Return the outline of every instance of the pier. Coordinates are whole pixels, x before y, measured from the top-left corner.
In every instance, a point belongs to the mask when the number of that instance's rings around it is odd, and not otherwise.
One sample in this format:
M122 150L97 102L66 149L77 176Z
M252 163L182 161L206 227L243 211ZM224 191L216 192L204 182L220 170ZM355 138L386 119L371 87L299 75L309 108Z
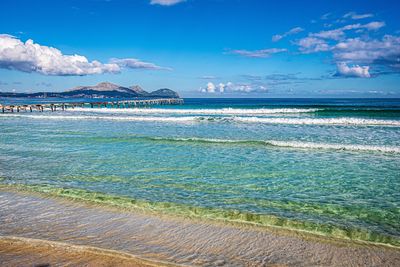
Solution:
M98 108L106 107L113 108L128 108L143 107L153 105L179 105L184 103L183 99L179 98L160 98L158 99L129 100L107 101L85 102L68 102L62 103L58 102L50 103L24 104L6 105L0 104L0 108L2 113L11 112L11 113L24 111L25 112L30 112L37 111L42 112L45 110L49 110L53 112L59 110L63 111L68 109L77 107Z

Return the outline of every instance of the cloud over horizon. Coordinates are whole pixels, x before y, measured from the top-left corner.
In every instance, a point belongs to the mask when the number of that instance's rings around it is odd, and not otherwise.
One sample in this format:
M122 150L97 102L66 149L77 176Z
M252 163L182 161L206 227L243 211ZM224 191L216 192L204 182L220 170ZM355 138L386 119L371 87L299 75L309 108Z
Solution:
M371 76L369 72L369 66L358 66L360 65L348 66L345 62L341 62L337 64L337 73L334 75L336 76L351 77L366 78L370 78Z
M96 60L90 61L84 56L75 54L73 55L64 55L61 51L56 48L42 45L35 43L30 39L24 42L17 38L7 34L0 34L0 68L7 69L16 70L24 72L36 72L44 75L65 76L79 76L109 73L121 73L121 68L148 69L158 70L167 69L156 65L152 63L144 62L132 58L122 59L113 59L108 63L102 63Z
M203 93L210 93L212 94L217 93L221 94L226 93L242 93L246 94L253 93L264 93L268 92L267 88L265 85L252 83L235 83L228 81L230 82L224 83L221 82L217 84L212 82L208 82L206 86L200 88L200 92Z

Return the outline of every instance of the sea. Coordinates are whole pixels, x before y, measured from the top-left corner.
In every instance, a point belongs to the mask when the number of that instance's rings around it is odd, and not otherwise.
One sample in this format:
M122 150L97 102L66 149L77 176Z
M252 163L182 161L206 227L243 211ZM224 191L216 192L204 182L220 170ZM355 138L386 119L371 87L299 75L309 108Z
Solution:
M78 200L128 207L175 216L261 227L270 227L335 238L400 247L400 99L187 99L182 105L168 105L133 108L87 107L56 111L0 113L0 184Z

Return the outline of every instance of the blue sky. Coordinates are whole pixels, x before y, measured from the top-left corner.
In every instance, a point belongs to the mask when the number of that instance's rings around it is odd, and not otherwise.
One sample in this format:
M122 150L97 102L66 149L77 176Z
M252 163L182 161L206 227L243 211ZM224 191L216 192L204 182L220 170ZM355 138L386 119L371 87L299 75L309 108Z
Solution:
M22 92L45 91L60 91L80 85L93 85L105 80L125 86L138 85L149 91L167 87L177 91L185 97L400 97L400 3L396 1L375 0L351 1L313 1L199 0L104 0L36 1L2 0L0 6L0 90Z

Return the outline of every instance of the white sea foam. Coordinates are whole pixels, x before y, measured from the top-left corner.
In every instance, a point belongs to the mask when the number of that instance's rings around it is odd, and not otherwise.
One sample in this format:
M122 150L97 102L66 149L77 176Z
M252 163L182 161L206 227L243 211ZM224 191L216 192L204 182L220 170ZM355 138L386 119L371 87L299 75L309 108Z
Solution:
M261 144L278 147L298 148L305 149L317 149L338 150L361 151L381 152L394 153L400 153L400 147L394 146L365 145L359 144L341 144L323 143L319 143L299 141L289 141L267 140L245 140L225 139L203 138L194 137L190 138L161 138L156 137L150 139L157 140L161 140L183 142L193 142L216 143L222 143L230 144L228 143L239 144Z
M346 117L338 118L287 118L281 117L277 118L255 117L245 117L241 116L227 117L193 116L170 117L164 116L120 116L110 115L106 116L92 115L53 115L43 114L39 115L5 114L1 114L0 117L22 117L35 119L56 120L103 120L126 121L160 122L208 122L212 123L225 122L250 123L273 124L302 125L339 125L362 126L391 126L400 127L400 121L398 120L367 119Z
M209 109L172 109L150 108L134 108L128 109L106 108L75 108L73 109L68 109L68 111L77 112L93 112L97 113L130 114L177 114L196 115L194 114L203 115L256 115L279 114L285 114L308 113L313 113L322 109L308 108L270 108L248 109L231 108Z
M339 150L362 151L382 152L395 153L400 153L400 147L390 146L382 146L368 145L346 144L341 144L319 143L306 142L294 141L277 141L271 140L269 141L264 141L268 144L273 146L284 147L300 148L309 149L324 149Z
M346 117L336 118L271 118L249 117L233 117L232 120L234 121L248 123L254 123L277 124L283 124L306 125L349 125L372 126L400 126L400 121L394 120L367 119Z
M343 144L321 143L298 141L261 140L246 140L224 139L202 138L193 137L191 138L174 138L154 137L148 139L171 141L220 143L255 144L263 144L271 146L308 149L323 149L338 150L361 151L383 152L394 153L400 153L400 147L396 146L369 145L355 144ZM138 116L98 116L78 115L74 116L62 115L33 115L11 114L2 114L0 117L20 117L36 119L51 120L106 120L127 121L160 122L191 122L202 121L210 119L214 120L216 118L208 117L160 117ZM391 125L400 126L400 121L396 121L364 119L349 118L327 119L302 119L272 118L255 118L235 117L228 120L233 121L257 122L297 124L317 124L329 125L333 124L366 125ZM218 120L222 120L220 117Z
M92 115L94 116L86 115L28 115L6 114L0 115L0 116L1 117L19 117L36 119L49 120L101 120L124 121L132 121L155 122L192 122L196 121L195 117L161 117L139 116L102 116Z

